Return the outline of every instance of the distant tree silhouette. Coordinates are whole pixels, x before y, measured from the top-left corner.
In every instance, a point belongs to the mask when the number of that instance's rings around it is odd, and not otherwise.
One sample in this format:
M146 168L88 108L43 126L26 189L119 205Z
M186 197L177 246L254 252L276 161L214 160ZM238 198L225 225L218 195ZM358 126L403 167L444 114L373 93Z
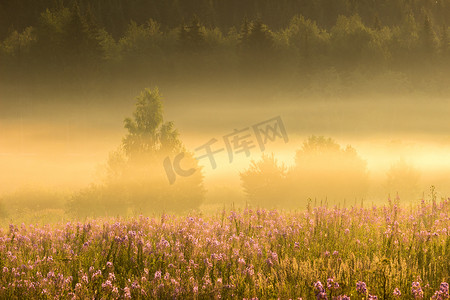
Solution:
M418 200L420 196L419 184L420 180L420 172L413 166L407 163L405 160L401 159L393 164L391 166L387 173L386 185L387 193L391 195L396 195L397 193L402 201L409 201L409 202Z
M420 31L419 30L420 36L419 34L420 42L420 47L423 52L423 54L426 58L431 59L433 54L434 54L436 49L437 43L437 39L430 20L428 16L426 15L424 19L422 27Z
M446 58L449 57L450 51L450 39L448 27L443 24L441 29L440 42L440 51L442 56Z
M80 207L80 202L89 201L91 195L102 205L106 213L113 213L118 206L124 213L128 209L135 213L147 213L176 212L198 208L204 197L203 176L197 161L191 154L186 152L180 140L172 122L164 122L161 98L158 89L145 89L137 99L136 108L132 118L125 118L125 128L127 132L119 149L111 154L108 161L104 181L101 185L86 190L73 199L72 207ZM173 186L169 182L163 164L164 159L168 157L173 161L174 157L181 152L185 153L182 163L184 169L195 168L195 173L187 177L179 176Z
M280 207L285 207L286 203L286 182L287 168L283 163L279 164L272 153L270 156L264 154L260 161L252 161L249 168L240 174L242 186L252 205L256 206L260 206L268 208Z
M186 26L186 25L181 26L179 38L183 51L198 52L202 50L206 47L204 34L203 29L197 16L195 16L192 20L190 25Z
M253 54L264 53L268 51L272 50L273 44L273 39L270 31L266 25L262 23L262 22L259 18L254 21L250 23L245 17L241 26L240 37L239 35L240 49L243 51L247 51Z
M343 148L332 139L321 136L312 136L305 141L301 149L297 151L295 158L295 165L288 174L289 178L289 183L293 188L293 195L301 199L310 198L316 198L322 200L328 199L330 203L343 202L343 200L353 200L356 198L360 199L366 196L368 185L368 176L366 162L359 157L355 149L350 146Z

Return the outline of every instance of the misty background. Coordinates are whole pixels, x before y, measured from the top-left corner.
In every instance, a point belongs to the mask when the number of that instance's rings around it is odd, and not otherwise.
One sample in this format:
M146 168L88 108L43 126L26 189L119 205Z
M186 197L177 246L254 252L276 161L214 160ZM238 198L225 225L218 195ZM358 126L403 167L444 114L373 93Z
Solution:
M242 152L231 164L225 152L216 156L217 168L213 170L206 160L201 160L204 194L190 209L213 212L224 207L249 205L304 210L309 200L344 205L382 203L398 195L404 205L428 197L432 184L443 197L449 194L450 146L448 114L450 43L449 34L450 1L383 1L358 3L350 1L249 1L244 8L230 0L181 2L175 1L113 1L107 7L100 1L7 1L0 5L0 212L3 218L26 218L35 221L66 218L73 207L67 206L82 193L88 201L104 192L85 190L104 181L109 158L129 132L124 126L124 119L134 114L136 99L145 88L160 88L164 121L172 121L186 150L191 151L214 138L218 139L217 147L223 147L222 138L236 129L242 129L277 116L281 117L289 137L288 144L280 140L268 144L264 154L255 147L248 158ZM163 167L161 159L148 164ZM139 209L130 209L124 214L137 214ZM315 150L307 154L305 143ZM345 154L349 144L354 154ZM116 204L122 212L120 198Z

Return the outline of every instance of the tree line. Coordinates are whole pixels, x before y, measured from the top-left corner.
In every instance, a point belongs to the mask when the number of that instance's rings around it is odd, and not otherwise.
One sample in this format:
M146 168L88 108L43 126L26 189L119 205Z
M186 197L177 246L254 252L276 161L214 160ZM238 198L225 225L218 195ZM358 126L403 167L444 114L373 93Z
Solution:
M41 13L48 9L52 11L61 9L79 7L81 13L97 23L99 27L104 28L116 38L120 37L125 33L130 22L134 21L139 24L143 24L150 18L161 24L163 28L174 28L197 15L207 27L216 27L225 32L233 27L237 28L244 18L254 19L261 17L266 24L275 30L279 30L287 26L290 19L300 14L309 19L316 21L319 26L327 30L331 29L340 15L348 16L357 14L361 16L364 23L372 27L385 26L400 26L404 18L411 14L417 19L421 19L427 14L437 26L448 25L444 22L450 18L450 1L446 0L431 1L427 0L381 0L377 1L363 0L281 0L277 1L267 0L249 0L244 2L237 0L190 0L186 1L174 0L159 1L155 0L45 0L38 1L27 0L7 0L0 3L0 38L5 38L10 30L23 31L26 27L40 23Z
M102 1L30 1L22 0L0 5L0 16L3 39L0 44L0 62L3 72L29 74L34 72L83 73L90 71L117 74L125 69L134 72L161 72L187 70L191 72L256 72L263 74L298 73L307 74L329 69L345 72L357 69L382 71L405 72L429 70L447 72L445 64L450 58L450 45L449 28L445 21L449 15L450 1L353 1L347 0L331 1L245 1L247 8L237 13L231 1L146 1L108 1L108 6Z

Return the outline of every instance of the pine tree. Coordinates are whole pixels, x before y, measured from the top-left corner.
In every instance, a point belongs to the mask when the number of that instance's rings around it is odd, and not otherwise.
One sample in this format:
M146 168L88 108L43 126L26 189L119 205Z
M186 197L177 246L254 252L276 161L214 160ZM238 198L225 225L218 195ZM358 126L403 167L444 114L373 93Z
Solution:
M205 43L205 39L201 24L196 15L192 20L189 26L182 25L179 36L179 40L181 44L183 51L194 52L199 52L205 49L206 45Z
M248 44L248 40L251 30L251 25L247 18L248 17L245 17L242 23L239 35L239 43L241 47L241 49L243 49L247 48Z
M251 31L248 37L248 42L251 48L255 49L267 50L271 49L273 45L273 41L271 35L271 34L266 25L262 23L263 22L259 19L258 19L252 23Z
M448 57L450 52L450 38L448 28L443 24L441 29L440 46L440 51L442 56L444 57Z
M436 36L434 30L433 30L431 22L428 16L425 16L421 31L420 32L420 43L421 49L424 55L429 58L435 52L436 48Z

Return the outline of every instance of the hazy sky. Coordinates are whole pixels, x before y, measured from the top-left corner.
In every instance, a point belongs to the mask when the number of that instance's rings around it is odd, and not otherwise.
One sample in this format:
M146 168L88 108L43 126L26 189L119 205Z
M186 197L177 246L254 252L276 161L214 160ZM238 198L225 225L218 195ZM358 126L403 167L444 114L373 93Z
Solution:
M257 99L250 95L238 97L234 93L222 94L218 91L200 93L163 90L166 120L174 121L188 150L193 150L215 137L218 141L213 147L224 147L222 137L236 129L241 129L280 115L290 140L287 144L282 141L267 145L267 153L274 152L275 156L289 165L293 163L295 152L307 137L313 135L322 135L334 138L341 146L352 145L362 158L366 159L372 176L384 175L391 164L402 158L424 172L435 171L444 171L450 167L450 138L448 134L450 127L447 117L450 112L450 107L442 100L426 101L411 99L304 99L300 97L270 95L266 98ZM95 180L97 171L106 161L109 152L117 147L125 133L122 120L132 113L134 102L131 90L128 99L109 105L98 104L96 99L79 104L66 102L47 104L36 99L24 97L13 105L9 104L0 121L0 164L3 170L0 174L0 188L5 192L27 184L67 188L78 188ZM255 147L248 158L242 153L230 164L225 151L217 155L217 168L213 171L205 158L199 163L205 166L206 183L221 182L226 178L238 184L240 171L248 167L251 159L260 159L261 151Z

